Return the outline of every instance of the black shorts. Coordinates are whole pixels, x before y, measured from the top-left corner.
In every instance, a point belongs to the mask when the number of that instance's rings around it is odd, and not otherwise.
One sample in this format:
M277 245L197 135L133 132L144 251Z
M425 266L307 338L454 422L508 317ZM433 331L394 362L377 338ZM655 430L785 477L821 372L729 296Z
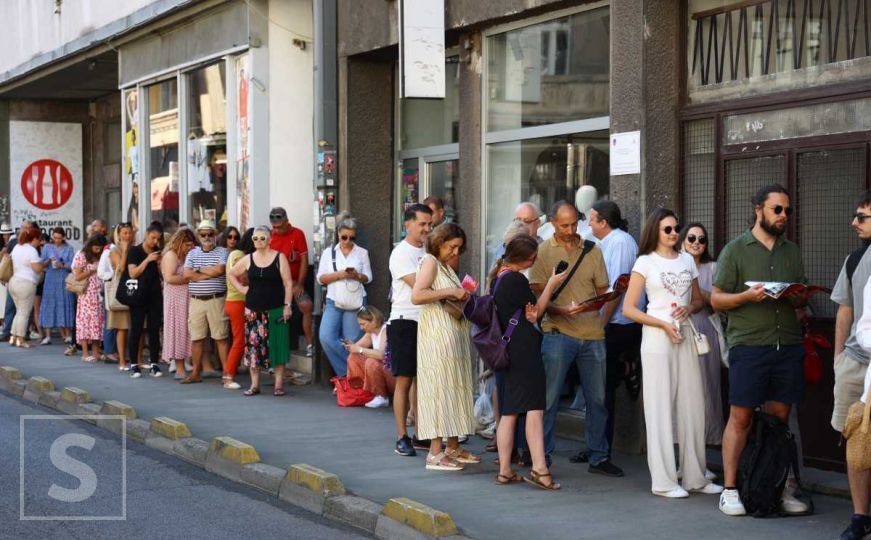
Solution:
M387 330L387 337L391 352L392 372L395 377L415 377L417 370L417 334L418 322L408 319L396 319L388 323Z
M762 405L769 400L787 404L797 404L802 400L804 391L804 347L800 345L780 346L748 346L738 345L729 349L729 403L736 406L753 408Z

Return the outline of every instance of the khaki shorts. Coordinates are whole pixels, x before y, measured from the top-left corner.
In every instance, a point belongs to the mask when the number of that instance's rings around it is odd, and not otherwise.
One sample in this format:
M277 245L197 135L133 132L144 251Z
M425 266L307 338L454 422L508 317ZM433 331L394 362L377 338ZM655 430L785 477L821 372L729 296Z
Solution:
M860 399L864 389L864 381L867 365L859 363L843 352L834 358L834 404L831 422L832 427L839 432L843 431L849 407Z
M188 323L189 327L190 339L195 342L210 337L216 340L225 340L228 336L228 318L225 311L225 296L206 300L190 298Z

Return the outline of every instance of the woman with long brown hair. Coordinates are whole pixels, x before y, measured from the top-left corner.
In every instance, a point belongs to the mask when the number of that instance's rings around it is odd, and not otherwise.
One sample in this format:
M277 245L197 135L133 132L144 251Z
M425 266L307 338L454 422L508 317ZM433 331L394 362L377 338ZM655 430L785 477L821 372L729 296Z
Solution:
M163 344L161 357L165 363L175 363L175 380L182 380L186 377L185 362L191 355L192 346L188 326L188 310L189 304L188 279L183 276L185 258L196 243L195 235L190 229L182 228L173 234L163 251L161 262L161 272L164 284L163 321Z
M643 397L647 436L647 458L651 476L653 494L668 498L686 498L689 491L716 495L724 489L705 478L705 419L701 372L688 318L703 307L698 281L698 271L691 256L679 252L679 228L676 216L671 210L659 208L651 213L644 226L639 247L639 257L633 268L623 308L625 317L643 325L641 352L643 379ZM678 481L674 447L675 442L679 445L682 484ZM637 308L643 292L647 294L647 312Z
M82 249L74 258L72 268L76 280L88 280L85 290L78 296L76 314L76 336L82 348L82 361L94 363L101 357L100 344L102 338L105 312L101 296L102 290L102 282L97 274L97 268L101 254L108 243L107 239L101 234L95 234L89 238Z
M535 325L540 315L544 314L553 292L566 278L567 272L552 275L539 298L536 298L523 271L532 267L537 257L538 242L526 233L515 237L507 244L503 255L496 263L488 278L502 329L506 332L510 325L515 325L508 346L510 365L499 374L498 390L500 414L496 437L499 456L499 472L496 477L496 483L502 485L519 481L520 477L511 469L511 459L518 416L525 413L525 436L532 460L530 475L522 480L545 489L559 489L560 485L553 480L546 461L543 424L546 405L546 378L541 353L542 336Z
M133 227L130 222L119 224L115 229L113 236L114 242L109 251L109 256L113 274L112 280L120 280L127 261L127 256L133 241ZM129 360L127 356L127 338L130 327L130 310L126 309L109 309L107 316L107 327L111 330L115 330L116 336L117 351L120 371L129 371Z

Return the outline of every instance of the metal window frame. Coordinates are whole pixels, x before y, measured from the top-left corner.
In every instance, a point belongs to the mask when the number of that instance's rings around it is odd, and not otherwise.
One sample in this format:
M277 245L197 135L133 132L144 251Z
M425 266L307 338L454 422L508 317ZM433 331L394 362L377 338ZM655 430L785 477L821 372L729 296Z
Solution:
M482 32L482 63L480 103L480 118L481 132L480 141L481 201L479 250L480 256L479 267L483 276L487 270L487 218L489 211L488 167L489 167L487 147L494 144L604 130L610 131L610 115L546 125L488 132L488 121L487 98L489 94L489 78L490 54L489 37L522 28L533 26L569 16L605 7L609 9L610 17L610 0L604 0L558 10L512 22L494 26Z

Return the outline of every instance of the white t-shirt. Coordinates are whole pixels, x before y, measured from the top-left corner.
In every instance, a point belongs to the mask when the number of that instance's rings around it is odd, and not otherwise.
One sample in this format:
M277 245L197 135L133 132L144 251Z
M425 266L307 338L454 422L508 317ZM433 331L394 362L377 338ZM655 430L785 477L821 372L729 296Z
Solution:
M17 244L13 249L10 256L13 262L13 276L20 279L24 279L35 283L39 283L39 274L32 268L31 264L40 262L41 258L36 248L29 244Z
M692 296L692 281L698 278L698 271L691 256L684 253L676 253L677 257L673 259L667 259L655 253L639 256L633 267L632 271L641 274L645 279L645 291L648 299L647 314L665 321L671 322L672 305L685 306L690 304Z
M411 302L412 288L400 278L416 274L420 260L426 252L423 247L414 247L404 239L393 249L389 261L389 265L392 281L392 307L389 320L406 319L417 321L421 308Z
M346 257L339 246L335 247L335 271L333 267L333 246L326 248L321 255L317 275L318 283L325 274L344 271L347 267L354 267L359 274L367 276L367 283L371 282L373 278L369 256L367 250L355 244ZM352 287L351 291L363 286L359 281L347 279L335 281L327 285L327 299L335 300L336 292L339 287ZM364 286L362 294L365 298L367 293Z

